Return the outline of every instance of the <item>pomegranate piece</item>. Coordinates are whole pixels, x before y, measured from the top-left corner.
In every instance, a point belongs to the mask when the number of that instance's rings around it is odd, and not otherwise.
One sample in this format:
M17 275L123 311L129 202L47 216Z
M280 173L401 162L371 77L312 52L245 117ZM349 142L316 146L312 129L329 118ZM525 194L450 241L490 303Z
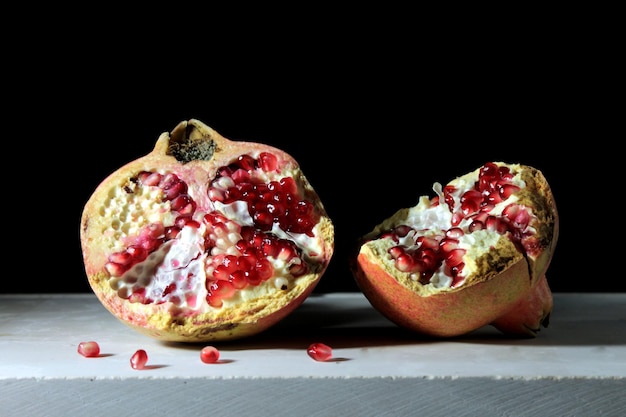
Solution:
M85 357L98 357L100 353L100 348L98 343L94 341L90 341L86 342L80 342L77 348L78 353Z
M141 349L139 349L131 356L130 360L130 364L133 369L138 370L143 370L148 360L148 356L145 350Z
M220 354L219 350L213 346L206 346L201 350L200 355L201 361L205 363L215 363L219 360Z
M313 359L317 361L329 361L332 357L332 348L324 343L312 343L307 349L307 354Z
M399 210L358 241L358 253L349 261L355 280L372 305L397 325L425 334L443 337L460 335L490 324L506 335L534 338L541 327L547 327L554 302L545 276L558 240L559 218L553 195L546 179L540 171L530 166L500 162L489 162L474 171L456 178L444 186L434 183L435 197L421 196L416 206Z
M99 184L85 205L81 220L80 234L85 269L91 288L105 307L121 321L138 331L163 341L194 342L228 340L250 336L265 330L297 308L313 290L326 270L334 251L334 227L320 199L292 156L279 149L261 143L230 141L200 121L191 119L178 124L172 131L161 134L152 152L121 167Z

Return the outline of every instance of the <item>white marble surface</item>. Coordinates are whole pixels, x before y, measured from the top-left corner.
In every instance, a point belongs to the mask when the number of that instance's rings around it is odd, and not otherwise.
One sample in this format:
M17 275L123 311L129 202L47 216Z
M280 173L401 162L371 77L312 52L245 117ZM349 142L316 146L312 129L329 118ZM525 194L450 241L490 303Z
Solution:
M556 294L550 326L533 339L508 339L489 326L462 337L443 340L430 339L401 330L376 312L360 293L337 293L311 296L297 311L273 328L253 338L215 344L221 351L221 363L204 365L198 357L202 345L162 343L135 332L110 315L92 294L30 295L0 295L0 415L83 415L88 409L91 415L149 415L148 410L193 412L211 408L220 415L340 415L412 415L415 410L427 411L429 415L541 415L550 409L560 415L626 415L626 294ZM311 360L305 350L311 342L324 342L333 347L334 359L324 363ZM101 348L100 358L84 358L75 351L79 341L97 340ZM132 370L128 359L138 349L145 349L149 357L147 370Z

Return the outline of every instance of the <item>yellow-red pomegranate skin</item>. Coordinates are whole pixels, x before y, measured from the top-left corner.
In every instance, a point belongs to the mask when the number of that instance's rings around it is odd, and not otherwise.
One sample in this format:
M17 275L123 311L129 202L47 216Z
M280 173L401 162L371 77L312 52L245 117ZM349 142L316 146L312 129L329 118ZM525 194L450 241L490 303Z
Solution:
M502 332L508 335L523 337L536 337L542 327L548 327L554 301L546 276L544 274L529 292L510 308L508 312L500 316L490 324Z
M397 325L423 335L444 338L463 335L487 325L492 325L506 335L513 337L535 337L542 326L547 328L554 301L545 275L551 262L559 235L559 218L552 191L541 171L529 166L498 163L521 173L526 185L512 203L531 208L533 219L524 233L533 235L537 239L527 238L523 244L507 237L509 232L499 232L498 242L490 247L483 246L475 259L480 265L470 279L458 286L438 288L411 279L408 272L402 272L394 266L391 254L387 252L387 244L377 242L381 235L387 236L388 232L398 226L410 225L414 230L429 230L429 223L408 224L408 218L432 221L432 216L419 217L417 208L438 206L436 200L423 200L414 208L401 210L381 223L371 232L360 239L356 251L350 261L350 267L358 285L373 307ZM461 184L471 189L471 175L456 178L454 185Z
M84 207L80 227L80 237L86 274L91 287L103 306L119 320L135 330L158 340L176 342L199 342L231 340L255 335L274 325L295 310L311 293L326 270L334 251L334 226L317 194L292 156L282 150L260 143L229 140L199 120L191 119L179 123L172 131L161 134L151 152L117 169L98 185ZM136 178L143 172L175 173L188 187L188 194L193 197L199 212L204 213L218 210L208 195L209 186L220 168L228 165L242 155L259 155L262 151L276 156L280 170L277 176L289 171L298 186L298 197L311 203L319 219L310 238L313 243L310 250L306 238L298 237L306 252L308 269L303 274L285 278L277 276L277 284L265 285L260 292L248 285L246 295L221 308L210 306L206 300L206 293L198 294L195 302L191 294L182 306L173 301L154 303L131 300L129 295L120 296L119 289L112 288L111 279L124 279L113 275L105 266L111 263L111 254L136 243L138 232L133 229L133 221L148 223L170 221L167 205L147 184L140 191ZM197 238L195 245L206 244L206 239ZM211 257L210 250L205 250L200 256ZM111 220L110 212L116 212L117 219ZM186 276L192 278L199 275L197 271Z
M441 293L425 297L419 295L402 285L392 276L380 268L362 252L357 258L358 266L357 278L361 289L372 305L389 319L398 325L419 333L440 337L448 337L461 335L479 328L492 322L497 317L509 311L513 305L531 289L527 266L523 259L517 262L496 278L473 285L461 291Z

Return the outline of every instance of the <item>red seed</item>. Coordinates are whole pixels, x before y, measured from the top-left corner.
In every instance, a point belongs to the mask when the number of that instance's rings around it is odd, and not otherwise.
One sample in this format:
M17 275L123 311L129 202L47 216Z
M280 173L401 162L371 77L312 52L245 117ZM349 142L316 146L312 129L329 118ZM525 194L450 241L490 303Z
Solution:
M332 358L332 348L326 344L320 343L314 343L309 346L307 350L307 354L313 359L317 361L326 361Z
M278 170L278 161L276 156L270 153L262 152L259 156L260 165L263 171L268 172L274 171Z
M144 369L147 362L148 358L146 351L142 349L138 349L132 356L130 360L130 364L133 369L140 370Z
M215 363L219 360L220 354L218 349L213 346L206 346L201 350L200 355L201 361L205 363Z
M77 350L79 354L85 357L95 357L99 356L100 352L100 348L97 342L93 341L89 341L87 342L83 342L79 343Z

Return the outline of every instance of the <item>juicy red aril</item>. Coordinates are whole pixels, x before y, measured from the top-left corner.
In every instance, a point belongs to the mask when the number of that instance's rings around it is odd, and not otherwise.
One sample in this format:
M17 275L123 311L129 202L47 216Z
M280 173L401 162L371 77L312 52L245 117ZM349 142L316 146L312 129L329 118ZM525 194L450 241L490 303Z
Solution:
M409 232L413 230L411 227L404 225L399 225L401 226L397 226L394 230L394 234L398 237L403 237L407 236Z
M215 363L219 360L220 354L219 350L213 346L206 346L201 350L200 355L201 361L205 363Z
M448 185L443 188L444 201L451 211L454 211L454 207L455 203L453 195L455 189L452 185Z
M514 176L508 167L499 167L495 164L490 162L484 165L479 171L479 178L475 183L473 188L465 192L460 199L461 211L467 216L485 209L490 210L494 205L499 203L508 198L520 189L518 186L510 182Z
M256 160L252 157L248 155L242 155L238 157L237 162L236 164L233 164L229 167L236 169L241 169L245 171L255 170L256 166Z
M317 361L327 361L332 358L332 348L324 343L312 343L307 349L307 354L313 359Z
M439 242L436 238L432 237L420 236L416 238L416 244L418 244L423 250L428 249L435 249L439 246Z
M207 272L207 300L211 306L218 307L222 305L222 300L233 295L235 289L241 289L251 285L258 285L266 281L273 276L274 268L267 258L271 257L282 260L289 265L289 273L295 277L308 273L308 266L300 257L300 251L292 241L278 238L274 235L257 230L250 226L243 226L240 231L241 239L234 245L242 255L227 255L213 256L212 271ZM219 216L212 215L204 218L208 222L221 222ZM215 241L207 243L208 250L215 245Z
M461 204L461 208L464 214L467 215L475 212L479 210L484 201L483 195L480 191L476 190L469 190L463 194L460 200Z
M139 349L131 356L130 360L130 364L133 369L140 370L144 369L146 364L148 360L148 356L145 350L141 349Z
M460 237L463 233L461 229L456 227L450 229L449 233L445 236L417 236L413 246L398 245L391 247L388 252L395 261L396 268L403 272L419 274L419 281L423 283L428 283L430 279L439 268L444 265L444 273L454 278L460 275L461 270L460 266L462 257L466 251L457 247L458 243L458 239L449 236Z
M452 285L461 281L464 264L462 260L465 250L458 248L458 238L464 234L484 229L490 230L502 234L508 234L515 243L523 241L525 246L529 248L534 244L527 229L532 216L525 207L515 204L511 204L504 208L501 216L495 216L488 213L497 205L521 189L511 182L515 174L507 167L500 167L491 162L484 165L479 171L479 177L472 188L466 191L456 200L455 194L458 190L452 185L443 186L443 198L452 215L450 228L445 232L445 236L416 237L413 245L399 244L391 248L388 252L395 261L396 268L401 271L420 274L419 282L428 283L433 274L443 265L443 273L453 278ZM401 225L381 233L378 238L389 238L398 243L411 232L410 226ZM470 219L465 230L458 227L464 219ZM432 198L432 206L438 205L440 196Z
M208 196L211 201L227 204L245 201L254 225L242 227L217 211L205 214L203 219L196 217L197 204L188 192L188 185L174 173L140 172L125 189L126 193L141 195L140 187L157 187L162 193L161 202L169 202L169 209L173 217L173 224L166 226L158 222L147 224L130 243L126 249L111 254L104 268L113 277L121 277L165 243L178 237L184 227L200 228L203 220L207 230L204 239L204 252L214 259L207 263L205 287L208 291L206 298L210 305L217 307L222 305L222 300L234 295L235 291L265 282L274 275L274 267L268 258L281 259L292 276L297 277L309 272L308 264L302 260L300 250L292 241L278 238L271 230L276 224L285 232L313 235L313 229L319 220L319 215L311 202L300 197L297 182L291 177L281 177L278 158L273 154L263 151L256 159L249 155L242 155L233 162L218 169L217 176L209 183ZM133 302L147 303L184 300L187 296L173 293L185 291L183 283L178 285L165 282L159 294L147 295L144 290L136 286L127 292L119 293ZM232 251L233 245L240 253L227 258L218 254ZM243 238L237 242L232 241L238 232ZM132 281L140 271L127 278ZM286 285L281 282L280 289Z
M512 184L508 184L504 183L501 187L499 191L502 199L506 199L520 190L520 187L517 186Z
M278 170L278 161L275 155L267 152L262 152L259 156L259 167L265 172L270 172Z
M227 281L217 280L219 281L213 281L207 286L208 294L206 298L210 306L217 307L221 307L223 304L222 299L226 298L230 298L235 292L235 288L231 282Z
M211 200L228 204L238 201L247 202L249 214L258 228L265 231L271 230L273 224L277 223L285 232L302 233L313 236L312 228L320 221L313 208L311 202L302 199L298 196L295 181L289 177L285 177L265 183L260 175L254 170L259 167L264 172L276 171L278 167L275 156L267 153L262 153L257 161L248 156L218 170L219 176L213 181L208 194ZM236 174L241 170L247 171L248 175Z
M447 253L445 257L445 264L451 267L455 267L459 265L462 261L463 255L465 254L465 250L463 249L454 249Z
M89 341L87 342L83 342L79 343L77 350L79 354L85 357L95 357L99 356L100 352L100 348L97 342L93 341Z
M136 178L130 180L140 186L153 186L158 187L164 192L164 201L170 201L170 209L177 216L174 227L166 227L159 223L152 223L142 229L133 246L144 249L141 253L128 248L124 251L111 254L105 268L111 276L121 276L134 265L142 261L151 253L168 240L175 239L181 227L192 221L190 216L196 208L196 203L187 193L188 186L174 174L162 174L143 171L138 174Z
M452 227L446 231L446 237L455 239L459 238L465 234L465 233L462 228L456 227Z
M421 264L416 263L412 256L406 253L399 247L392 247L389 253L394 256L396 268L403 272L422 272ZM399 253L395 256L393 255Z

